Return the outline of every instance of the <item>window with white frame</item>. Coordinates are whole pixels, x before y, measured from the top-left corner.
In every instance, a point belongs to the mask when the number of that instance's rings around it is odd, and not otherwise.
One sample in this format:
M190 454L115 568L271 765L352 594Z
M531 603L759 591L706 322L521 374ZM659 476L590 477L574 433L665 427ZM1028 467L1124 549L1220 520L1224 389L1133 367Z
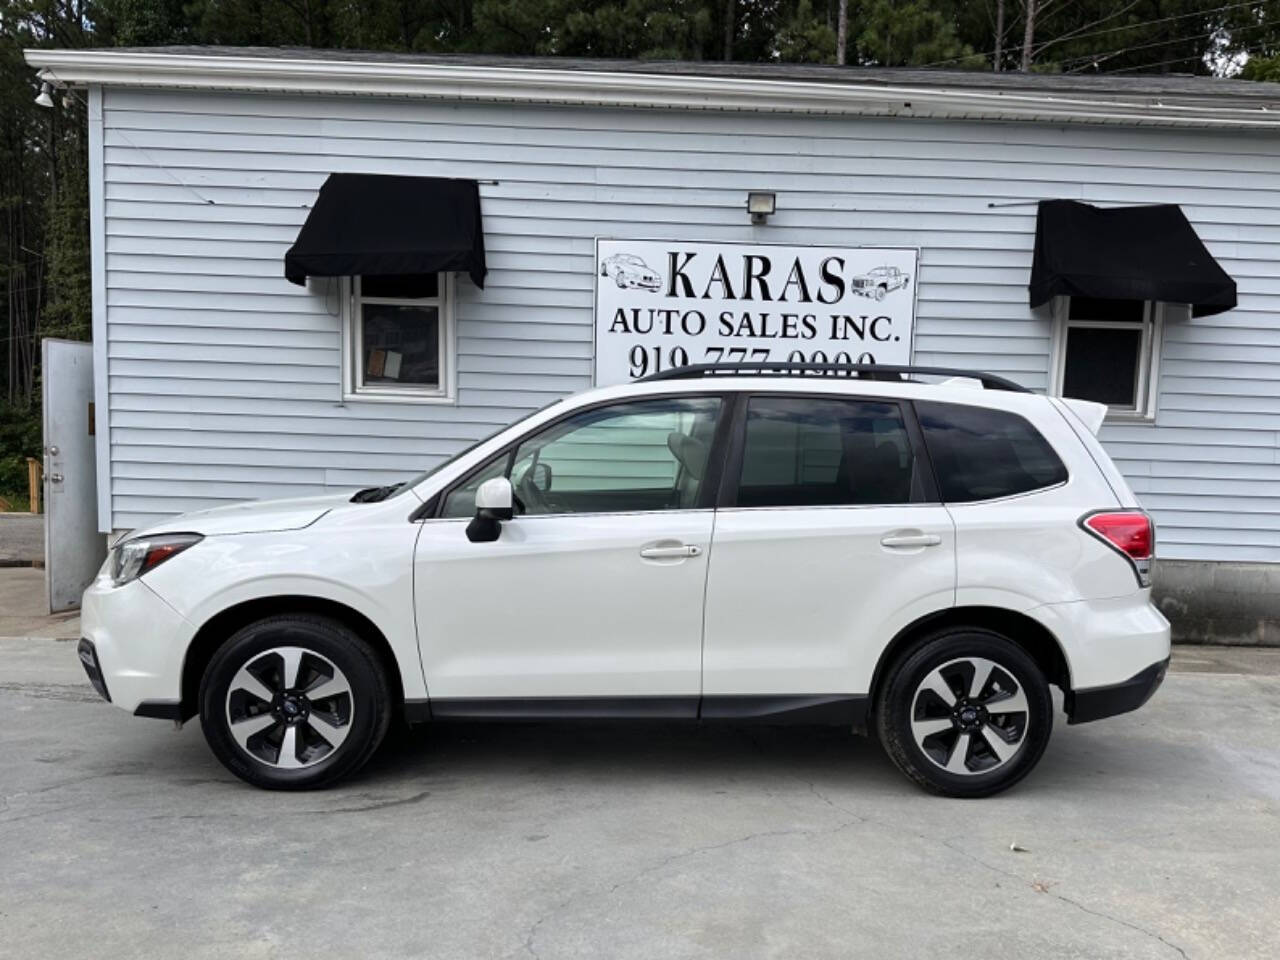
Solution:
M1155 416L1161 338L1166 310L1178 307L1150 301L1057 297L1054 306L1054 325L1050 392L1054 395L1089 400L1107 404L1109 418L1150 420Z
M345 312L344 359L344 393L366 399L441 401L453 398L453 328L450 274L433 274L420 277L355 277L351 279L349 305Z

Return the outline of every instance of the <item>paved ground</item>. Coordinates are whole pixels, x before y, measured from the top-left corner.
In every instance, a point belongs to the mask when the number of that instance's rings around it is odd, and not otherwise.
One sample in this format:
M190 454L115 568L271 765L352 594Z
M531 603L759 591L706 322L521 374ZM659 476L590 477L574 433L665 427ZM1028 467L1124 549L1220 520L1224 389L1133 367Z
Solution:
M44 516L25 513L12 513L0 512L0 564L44 562Z
M327 793L269 794L242 786L211 759L197 727L134 719L100 703L83 680L69 639L0 639L0 957L282 957L806 958L975 956L1001 958L1273 958L1280 945L1280 651L1178 650L1181 667L1144 711L1100 724L1058 728L1040 768L1012 794L963 803L927 797L906 783L871 744L827 730L668 726L458 725L398 737L355 781Z
M79 637L79 617L76 611L49 616L43 569L29 568L0 568L0 637ZM0 681L4 680L4 672L0 669Z

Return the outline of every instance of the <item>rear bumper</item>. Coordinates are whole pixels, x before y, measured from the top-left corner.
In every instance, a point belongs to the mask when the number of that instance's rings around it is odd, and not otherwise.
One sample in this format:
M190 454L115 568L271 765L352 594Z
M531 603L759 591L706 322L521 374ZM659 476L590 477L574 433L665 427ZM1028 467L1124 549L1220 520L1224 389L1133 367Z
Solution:
M1075 691L1088 691L1127 683L1155 664L1166 661L1170 655L1170 626L1167 620L1151 602L1149 590L1136 590L1127 596L1102 600L1074 601L1046 605L1027 611L1059 641L1069 669L1069 686Z
M1071 691L1066 695L1065 706L1069 724L1084 723L1136 710L1147 702L1163 682L1170 664L1167 658L1144 669L1129 679L1117 684Z

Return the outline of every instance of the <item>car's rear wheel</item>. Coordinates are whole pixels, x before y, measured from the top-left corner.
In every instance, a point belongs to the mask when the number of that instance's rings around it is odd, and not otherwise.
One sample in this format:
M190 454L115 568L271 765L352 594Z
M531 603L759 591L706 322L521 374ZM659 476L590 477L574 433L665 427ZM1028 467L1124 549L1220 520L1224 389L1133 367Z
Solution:
M960 628L938 632L906 650L894 664L879 691L875 705L877 733L892 761L910 778L930 791L954 797L982 797L1007 789L1031 771L1040 758L1052 732L1053 705L1044 674L1030 656L1009 638L987 630Z
M212 659L202 678L200 701L202 728L213 752L229 770L251 784L272 789L308 789L327 785L354 772L369 759L387 732L391 712L389 684L375 654L359 636L340 623L317 615L277 615L249 625L234 634Z

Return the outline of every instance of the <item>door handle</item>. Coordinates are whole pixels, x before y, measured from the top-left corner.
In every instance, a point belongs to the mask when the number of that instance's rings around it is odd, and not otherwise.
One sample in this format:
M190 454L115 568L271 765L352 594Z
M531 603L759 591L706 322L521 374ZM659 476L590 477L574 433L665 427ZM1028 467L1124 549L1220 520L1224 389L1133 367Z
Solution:
M880 542L883 546L893 548L927 547L941 544L942 540L938 535L922 533L899 533L897 534L888 534L881 538Z
M695 557L701 554L701 548L695 545L665 545L647 547L640 549L640 556L645 559L671 559Z

